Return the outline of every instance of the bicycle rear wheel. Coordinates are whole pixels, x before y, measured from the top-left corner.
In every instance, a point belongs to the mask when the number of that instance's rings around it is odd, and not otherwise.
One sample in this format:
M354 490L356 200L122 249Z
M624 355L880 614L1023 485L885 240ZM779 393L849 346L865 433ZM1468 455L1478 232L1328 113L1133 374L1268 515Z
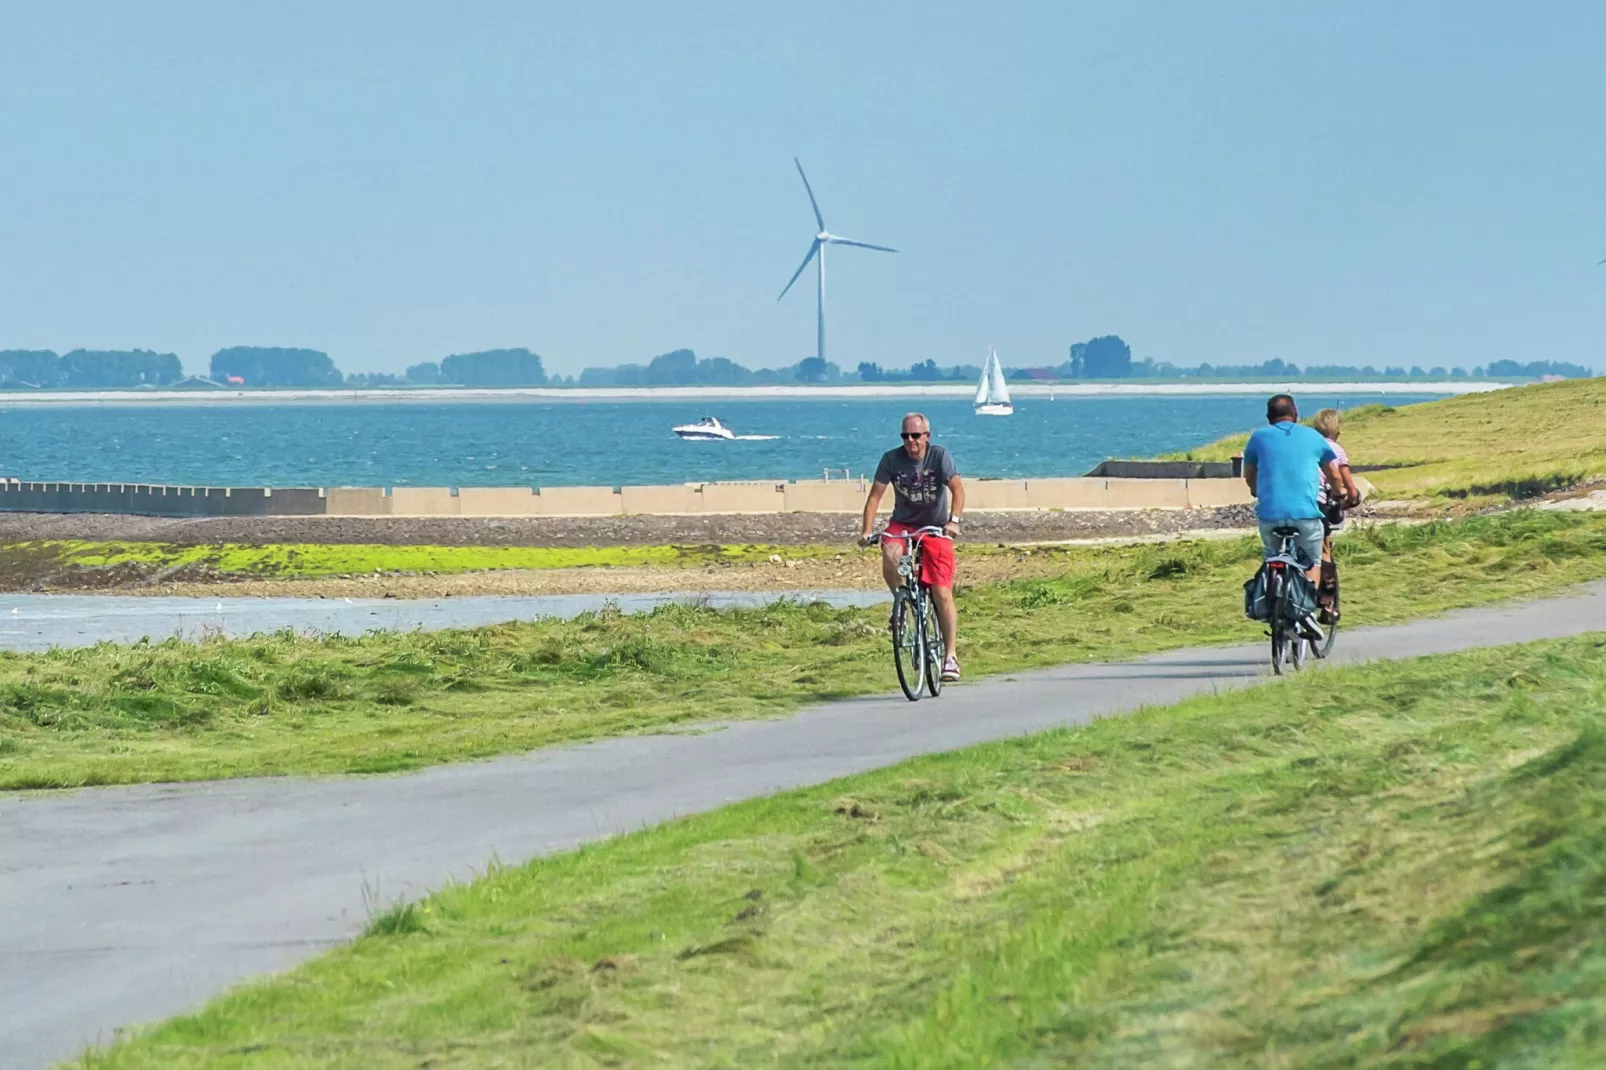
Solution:
M926 677L926 687L932 697L939 696L943 688L942 671L946 653L939 622L939 616L935 600L928 591L923 594L923 629Z
M1274 675L1283 675L1291 659L1293 636L1293 630L1287 621L1284 603L1284 579L1278 572L1274 571L1268 578L1267 602L1270 613L1271 653L1271 664Z
M909 701L919 701L925 680L925 659L917 608L913 599L905 592L901 590L895 593L892 621L892 642L895 665L901 689Z

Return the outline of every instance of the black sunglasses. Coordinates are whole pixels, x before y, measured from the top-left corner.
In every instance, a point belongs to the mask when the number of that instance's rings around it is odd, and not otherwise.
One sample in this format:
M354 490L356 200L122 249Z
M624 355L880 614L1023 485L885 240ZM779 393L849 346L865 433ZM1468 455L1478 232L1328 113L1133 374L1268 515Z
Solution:
M905 440L916 439L923 437L930 432L900 432L900 437Z

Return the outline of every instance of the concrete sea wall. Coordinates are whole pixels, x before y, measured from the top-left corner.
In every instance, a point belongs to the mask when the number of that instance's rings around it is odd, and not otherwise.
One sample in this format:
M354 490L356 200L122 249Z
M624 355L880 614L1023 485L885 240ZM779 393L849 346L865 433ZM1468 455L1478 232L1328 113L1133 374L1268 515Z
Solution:
M132 484L100 484L0 481L0 512L101 513L170 517L247 516L437 517L569 517L635 515L764 514L799 512L859 513L868 488L864 481L772 481L607 487L212 488ZM1017 480L966 480L967 510L1079 510L1207 508L1250 502L1243 480L1226 478L1172 479L1078 477ZM882 508L890 508L890 492Z

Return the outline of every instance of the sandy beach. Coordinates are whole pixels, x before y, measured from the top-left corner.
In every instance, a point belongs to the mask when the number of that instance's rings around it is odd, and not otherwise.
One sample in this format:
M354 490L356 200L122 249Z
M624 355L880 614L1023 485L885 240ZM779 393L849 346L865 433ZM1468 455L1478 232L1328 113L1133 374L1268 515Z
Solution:
M723 399L802 399L843 400L902 397L919 398L969 398L977 388L968 382L820 386L788 385L736 387L700 386L637 388L554 387L490 388L291 389L139 390L7 392L0 396L0 408L27 405L118 405L141 404L182 405L243 404L391 404L461 402L503 403ZM1010 383L1014 397L1064 399L1110 397L1261 395L1283 391L1294 393L1408 395L1432 394L1453 395L1484 393L1514 385L1492 380L1455 379L1336 382L1301 381L1275 382L1148 382L1133 380L1066 384Z

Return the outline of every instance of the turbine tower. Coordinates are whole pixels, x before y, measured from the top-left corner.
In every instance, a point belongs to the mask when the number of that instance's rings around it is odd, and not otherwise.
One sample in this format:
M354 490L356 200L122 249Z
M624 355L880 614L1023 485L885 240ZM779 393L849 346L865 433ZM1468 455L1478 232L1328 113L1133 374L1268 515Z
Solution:
M806 256L777 299L778 303L784 297L812 260L817 259L817 357L825 360L825 330L824 297L825 278L824 247L829 244L838 244L892 253L898 250L887 247L849 239L831 234L827 231L817 202L799 160L794 157L794 162L807 192L819 230L813 240Z

